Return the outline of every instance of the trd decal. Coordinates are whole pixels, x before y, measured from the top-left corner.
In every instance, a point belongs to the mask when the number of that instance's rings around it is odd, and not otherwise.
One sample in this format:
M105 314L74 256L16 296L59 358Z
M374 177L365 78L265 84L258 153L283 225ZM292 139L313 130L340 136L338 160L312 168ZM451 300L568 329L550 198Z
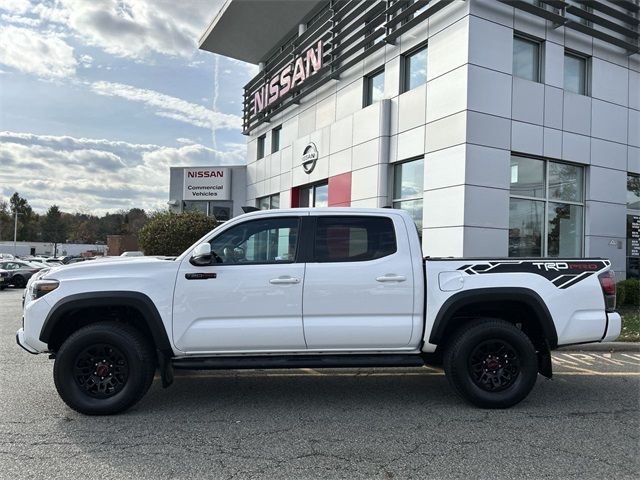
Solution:
M555 261L527 260L520 261L503 261L487 262L463 265L457 269L471 275L493 273L533 273L542 276L550 281L557 287L561 289L565 289L580 282L584 279L610 266L610 261L606 260L577 260Z

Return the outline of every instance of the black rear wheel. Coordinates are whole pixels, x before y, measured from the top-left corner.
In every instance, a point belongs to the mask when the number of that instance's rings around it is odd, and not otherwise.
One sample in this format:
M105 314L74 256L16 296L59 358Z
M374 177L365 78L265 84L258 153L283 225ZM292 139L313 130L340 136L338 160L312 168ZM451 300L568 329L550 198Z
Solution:
M73 333L63 344L57 353L54 368L54 381L59 394L68 406L81 413L92 415L112 414L121 412L129 408L139 401L151 385L155 371L155 364L153 350L141 333L129 325L116 322L99 322L85 327Z
M537 357L535 348L528 337L519 329L512 324L501 320L481 319L466 325L456 332L444 356L444 367L448 381L456 392L467 401L483 408L507 408L516 404L527 396L535 384L537 376Z
M25 287L27 282L25 278L21 275L15 275L12 279L11 281L16 288L23 288Z

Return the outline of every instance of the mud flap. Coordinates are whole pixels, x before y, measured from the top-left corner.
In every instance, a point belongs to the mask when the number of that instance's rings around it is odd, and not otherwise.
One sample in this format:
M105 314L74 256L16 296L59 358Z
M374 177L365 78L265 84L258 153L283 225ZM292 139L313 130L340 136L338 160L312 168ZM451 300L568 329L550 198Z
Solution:
M545 339L544 345L539 349L537 353L538 363L538 372L545 377L551 379L552 377L552 368L551 353L549 345Z
M158 350L157 349L158 366L163 388L169 387L173 382L174 377L173 372L173 367L171 361L171 354Z

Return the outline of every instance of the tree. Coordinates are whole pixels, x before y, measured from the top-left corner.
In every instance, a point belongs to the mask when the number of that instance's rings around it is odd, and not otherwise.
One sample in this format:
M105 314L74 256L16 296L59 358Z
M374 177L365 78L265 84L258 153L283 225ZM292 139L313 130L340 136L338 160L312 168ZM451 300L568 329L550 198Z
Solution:
M65 242L67 233L67 226L57 205L52 205L47 212L42 223L42 239L45 241L54 243L54 252L57 252L57 243Z
M12 218L10 212L8 203L3 200L0 203L0 240L12 239L13 235L13 225Z
M159 212L153 215L149 221L140 231L138 237L140 247L146 255L157 255L176 256L180 254L201 237L214 228L217 224L216 220L201 213L195 211L176 214L169 212Z
M139 208L131 208L128 212L124 213L123 219L124 227L127 233L132 234L137 234L141 228L145 226L149 219L149 218L144 210Z
M34 213L32 208L26 199L21 197L18 192L14 192L9 201L12 217L17 211L18 215L18 231L17 240L24 241L37 240L38 234L37 227L38 215Z

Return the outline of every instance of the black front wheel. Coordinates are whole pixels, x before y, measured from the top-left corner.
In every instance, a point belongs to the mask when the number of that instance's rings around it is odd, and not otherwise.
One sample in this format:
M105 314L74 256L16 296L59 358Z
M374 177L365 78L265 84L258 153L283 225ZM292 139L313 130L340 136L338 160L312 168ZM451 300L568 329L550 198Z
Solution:
M455 391L463 398L471 403L484 408L507 408L518 403L527 396L535 384L537 376L537 357L535 348L528 337L519 329L512 324L501 320L481 319L466 325L456 332L444 356L444 369L449 382Z
M99 322L82 328L69 336L57 353L54 368L54 380L58 393L68 406L81 413L91 415L101 415L119 413L131 407L141 399L151 385L155 371L155 364L153 350L139 331L131 326L116 322Z
M25 288L25 287L27 283L26 279L22 276L20 275L16 275L12 278L12 282L14 286L14 287L19 288Z

